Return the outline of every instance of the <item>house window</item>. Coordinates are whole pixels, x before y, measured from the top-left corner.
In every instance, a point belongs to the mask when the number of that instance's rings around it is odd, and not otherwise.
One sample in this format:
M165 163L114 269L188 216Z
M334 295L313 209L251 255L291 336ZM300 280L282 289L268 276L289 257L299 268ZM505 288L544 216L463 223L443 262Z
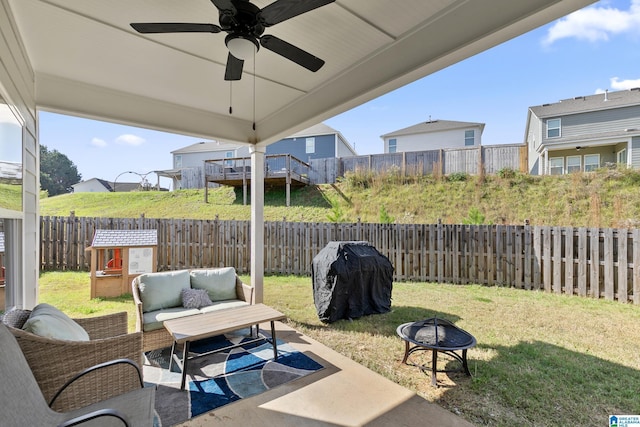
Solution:
M557 157L555 158L550 158L549 161L549 170L551 175L562 175L564 172L564 158L562 157Z
M598 154L592 154L588 155L584 155L584 171L586 172L593 171L599 168L600 166L600 155Z
M465 133L465 146L474 146L475 144L475 131L473 130L466 130Z
M397 140L394 138L388 140L388 152L391 153L396 153L397 151Z
M228 159L234 157L234 152L232 151L228 151L226 152L225 153L225 158ZM225 160L225 166L227 166L231 167L233 162L231 161L233 160Z
M182 156L180 155L175 155L174 158L174 168L177 169L181 169L182 167Z
M567 160L567 166L566 164L567 173L578 172L582 170L581 160L581 156L568 156L566 160Z
M561 119L557 118L559 119L551 119L547 120L547 138L553 138L560 137L561 135Z
M309 154L310 153L315 153L315 138L313 137L309 137L311 138L306 138L306 144L305 153Z
M626 148L617 152L617 163L623 165L627 165L627 152Z

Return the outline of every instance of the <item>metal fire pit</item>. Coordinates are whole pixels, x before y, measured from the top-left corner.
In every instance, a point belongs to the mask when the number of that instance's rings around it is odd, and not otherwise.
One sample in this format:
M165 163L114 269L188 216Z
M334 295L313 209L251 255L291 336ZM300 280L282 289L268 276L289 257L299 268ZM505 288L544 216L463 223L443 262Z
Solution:
M471 376L467 362L467 350L476 345L476 339L470 334L444 319L439 319L435 317L420 321L407 323L398 326L397 333L406 343L404 357L402 363L407 363L408 356L417 351L432 350L432 361L430 366L418 366L424 371L431 370L431 384L437 387L436 372L449 372L461 370L437 370L437 360L438 352L446 354L461 363L461 367L467 375ZM461 355L455 352L461 350Z

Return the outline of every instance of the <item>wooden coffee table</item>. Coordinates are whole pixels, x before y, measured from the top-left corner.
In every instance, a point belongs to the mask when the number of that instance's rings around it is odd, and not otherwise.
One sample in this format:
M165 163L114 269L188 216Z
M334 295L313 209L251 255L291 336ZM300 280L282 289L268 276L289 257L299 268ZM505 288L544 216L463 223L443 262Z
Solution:
M188 361L191 359L226 350L259 341L266 340L272 343L275 361L278 357L274 322L286 318L284 314L263 304L251 305L227 309L170 320L163 322L164 326L172 336L174 341L171 352L171 361L175 360L182 369L181 390L185 388L186 377ZM189 357L189 347L192 342L220 335L232 331L256 325L256 334L255 339L209 352L196 355ZM271 328L271 339L259 333L259 323L270 322ZM174 353L178 344L183 344L183 353L182 360Z

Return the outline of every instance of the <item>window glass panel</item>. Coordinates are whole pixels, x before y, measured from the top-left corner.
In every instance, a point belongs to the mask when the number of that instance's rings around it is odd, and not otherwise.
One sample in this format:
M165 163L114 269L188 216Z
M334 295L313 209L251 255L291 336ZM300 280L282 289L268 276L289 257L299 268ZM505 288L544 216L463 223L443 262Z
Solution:
M306 146L305 153L315 153L315 138L313 137L309 138L306 138Z
M182 168L182 156L180 155L175 155L174 160L174 168L178 169Z
M225 153L225 158L230 158L234 157L234 155L233 151L228 151L226 152ZM225 160L225 165L228 166L232 166L232 161L230 160Z
M623 149L617 153L617 163L624 165L627 165L627 150L625 149Z
M550 158L549 160L550 170L550 174L553 175L562 175L564 172L564 158L560 157L558 158Z
M584 158L584 169L586 172L590 171L594 171L600 167L600 155L598 154L593 154L589 155L585 155Z
M578 172L582 171L581 164L581 157L579 156L571 156L567 157L567 173Z
M474 130L466 130L465 133L465 146L471 146L475 145L475 134Z
M550 119L548 120L547 121L547 138L561 137L561 120L559 119Z
M0 216L7 218L21 217L22 213L22 172L23 168L22 159L22 126L21 121L17 118L14 108L5 102L2 96L0 96Z
M394 138L388 140L388 151L389 153L393 153L397 152L397 140Z

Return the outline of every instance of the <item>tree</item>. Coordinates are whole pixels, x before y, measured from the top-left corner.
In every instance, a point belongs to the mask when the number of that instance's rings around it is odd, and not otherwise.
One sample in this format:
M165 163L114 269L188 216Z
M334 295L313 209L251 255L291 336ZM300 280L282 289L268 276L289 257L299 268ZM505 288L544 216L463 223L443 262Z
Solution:
M380 223L385 224L392 224L395 220L395 218L391 217L386 208L384 205L381 205L379 213L380 219Z
M56 150L49 151L45 145L40 145L40 185L42 190L46 190L49 196L53 196L66 193L72 192L72 185L80 182L81 176L78 172L76 165L65 155Z

